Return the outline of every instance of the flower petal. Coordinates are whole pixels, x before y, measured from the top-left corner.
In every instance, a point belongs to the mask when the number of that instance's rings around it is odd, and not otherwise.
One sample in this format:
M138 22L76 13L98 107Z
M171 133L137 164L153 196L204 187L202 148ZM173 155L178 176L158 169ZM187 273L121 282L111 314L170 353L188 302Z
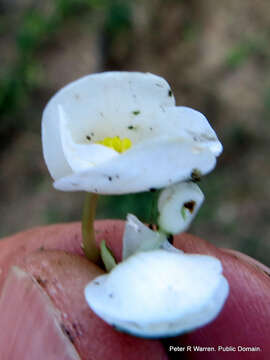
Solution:
M46 164L51 175L53 179L57 179L68 175L72 173L72 169L67 161L63 150L61 137L60 134L60 123L58 118L59 114L59 109L57 117L55 115L56 110L52 106L47 106L44 111L42 121L42 128L41 132L42 138L42 146L43 154Z
M67 115L64 111L63 107L59 104L60 137L61 136L62 147L67 161L74 172L83 170L88 169L98 163L101 163L114 157L119 155L116 151L108 147L103 146L98 144L78 144L74 142L69 127L68 129Z
M57 179L72 172L65 158L62 148L59 130L59 112L58 108L60 104L64 110L69 116L68 122L72 132L73 140L77 143L87 143L86 136L89 136L94 142L102 139L107 136L120 136L120 132L127 128L133 118L145 112L154 111L158 109L160 111L169 106L175 105L175 101L169 86L167 82L161 77L148 73L128 72L106 72L103 73L86 76L69 84L56 93L51 99L44 110L42 122L42 134L43 150L46 163L53 178Z
M124 233L123 238L123 257L122 255L123 260L137 252L143 251L147 251L159 248L162 244L162 243L166 241L166 236L158 232L154 232L141 222L132 214L128 214Z
M172 107L166 108L162 115L163 115L164 120L159 122L156 127L156 131L160 133L166 133L171 136L182 135L188 139L192 140L199 145L203 147L207 147L216 156L220 155L222 151L222 145L220 141L219 141L215 132L204 115L198 111L195 110L188 107L180 106L174 106Z
M169 187L163 190L159 196L158 205L159 214L158 223L161 229L165 232L171 234L177 234L186 230L197 213L204 200L204 196L202 192L199 187L195 184L191 182L183 182Z
M191 330L204 325L214 319L220 311L228 295L228 283L222 275L222 267L219 261L213 257L201 255L188 255L160 250L142 252L130 257L113 269L109 275L104 275L97 278L92 282L88 284L85 290L85 296L88 303L94 312L104 320L122 330L143 337L169 337Z
M194 171L204 174L208 173L215 167L216 159L212 152L206 148L194 145L194 142L186 140L182 138L168 138L164 137L143 142L135 146L123 154L98 166L74 174L58 180L54 184L54 188L65 191L78 191L82 190L106 194L107 193L115 194L132 193L143 191L147 191L151 188L161 188L190 178Z

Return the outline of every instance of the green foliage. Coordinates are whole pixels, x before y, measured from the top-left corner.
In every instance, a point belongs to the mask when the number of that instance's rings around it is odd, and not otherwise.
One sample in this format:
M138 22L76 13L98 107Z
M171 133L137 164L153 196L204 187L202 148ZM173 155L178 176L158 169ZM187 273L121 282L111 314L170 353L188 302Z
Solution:
M100 197L98 206L97 217L100 218L111 218L126 219L127 214L131 213L135 215L142 221L150 223L156 223L157 211L157 202L158 192L146 192L144 193L132 194L126 195L108 196Z
M129 1L118 0L116 1L112 1L109 5L107 11L107 13L105 25L105 30L112 36L113 36L120 32L130 28L131 24L131 17L132 15Z
M198 37L200 30L200 29L199 25L193 22L190 21L186 23L182 32L182 36L185 42L191 42L196 41L196 40Z
M239 67L241 65L245 62L248 57L252 54L253 50L252 46L250 44L246 43L236 46L234 49L233 48L227 56L226 62L228 67L233 68Z
M233 48L230 51L227 55L226 59L226 63L229 68L235 69L244 64L251 56L256 55L258 55L267 56L268 42L266 39L262 38L263 39L249 39L238 44Z
M48 32L52 29L49 21L41 14L36 10L29 10L24 17L22 25L18 32L17 39L17 46L21 54L20 55L22 58L27 57L32 54L32 53L40 44Z

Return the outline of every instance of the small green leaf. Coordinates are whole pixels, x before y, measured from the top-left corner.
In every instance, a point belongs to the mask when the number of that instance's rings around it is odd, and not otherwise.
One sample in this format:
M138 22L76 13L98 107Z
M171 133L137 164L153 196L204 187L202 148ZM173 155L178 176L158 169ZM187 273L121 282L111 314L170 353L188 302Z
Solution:
M100 247L101 253L101 257L105 266L106 270L109 272L117 265L114 257L112 253L106 245L106 244L105 240L102 240Z

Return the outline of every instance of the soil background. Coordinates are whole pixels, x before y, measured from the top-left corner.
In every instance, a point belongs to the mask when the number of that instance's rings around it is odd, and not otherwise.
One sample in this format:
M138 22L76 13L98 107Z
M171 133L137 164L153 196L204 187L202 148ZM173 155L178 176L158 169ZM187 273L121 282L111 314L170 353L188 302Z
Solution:
M204 178L200 185L206 196L205 202L191 228L191 232L219 246L237 249L270 265L270 163L269 159L270 129L270 49L269 45L270 25L270 2L266 0L226 1L203 0L134 1L122 0L58 0L54 1L0 0L0 7L0 231L1 237L35 226L59 222L80 220L84 193L62 193L53 189L52 182L43 159L40 136L40 125L43 108L54 93L65 84L86 74L108 70L135 70L156 73L167 79L173 90L178 104L193 107L206 115L224 145L224 151L214 172ZM138 196L124 196L102 197L99 204L98 217L124 218L127 212L132 212L148 222L151 211L151 194L142 194Z

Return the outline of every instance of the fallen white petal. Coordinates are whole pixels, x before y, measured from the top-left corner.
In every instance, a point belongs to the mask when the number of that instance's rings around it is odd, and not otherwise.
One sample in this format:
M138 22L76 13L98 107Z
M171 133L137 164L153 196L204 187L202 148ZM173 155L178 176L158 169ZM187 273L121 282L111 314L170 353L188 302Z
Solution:
M204 255L189 255L159 250L138 253L130 257L112 270L109 274L100 276L86 286L85 293L86 300L93 311L105 321L121 330L138 336L155 338L175 336L202 326L213 320L221 310L228 294L228 284L222 273L221 263L215 258Z
M136 253L136 252L154 250L152 249L157 249L167 240L166 235L153 231L146 226L133 215L132 214L128 214L123 237L123 254L122 259L124 260L128 257Z
M89 168L88 170L77 172L69 176L61 178L54 183L54 187L59 190L68 191L78 191L82 190L90 192L96 192L106 194L115 193L113 194L133 193L143 191L147 191L151 188L162 188L180 181L186 180L190 178L194 170L198 171L202 174L206 174L214 168L216 163L216 158L211 151L206 148L194 145L194 142L181 138L172 138L165 137L161 138L153 139L138 144L119 156L97 166Z
M165 232L171 234L176 234L185 231L189 226L193 219L196 215L198 211L204 200L204 196L202 192L199 187L195 184L191 182L183 182L178 184L173 185L163 190L160 194L158 202L158 208L159 212L158 223L161 229Z

